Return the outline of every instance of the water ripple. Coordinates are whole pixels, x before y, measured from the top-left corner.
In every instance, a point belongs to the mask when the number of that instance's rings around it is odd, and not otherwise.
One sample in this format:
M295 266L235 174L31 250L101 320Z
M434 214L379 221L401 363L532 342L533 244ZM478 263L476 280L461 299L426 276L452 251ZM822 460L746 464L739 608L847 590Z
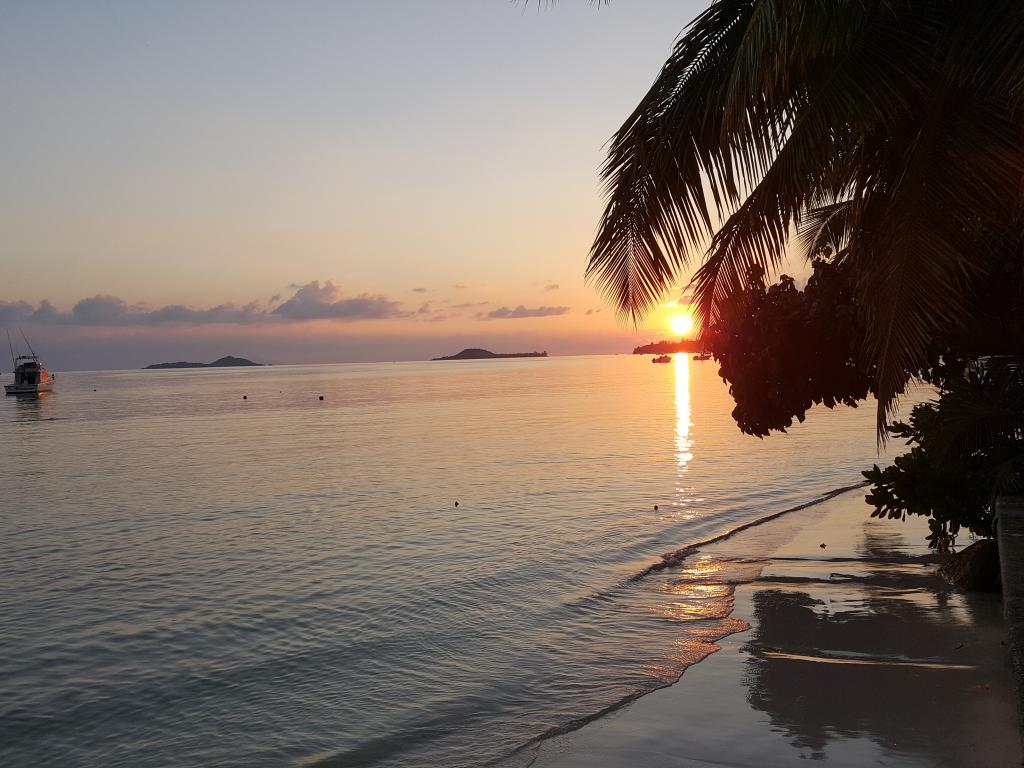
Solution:
M757 576L757 551L714 553L698 546L857 480L860 469L876 460L871 409L816 413L789 434L762 442L741 436L731 422L729 397L711 362L650 366L643 358L607 357L488 362L470 365L410 364L62 374L58 391L35 402L0 401L0 442L16 447L19 460L0 463L0 548L0 761L5 766L360 766L481 765L501 758L547 734L564 731L674 680L739 625L729 616L733 584Z

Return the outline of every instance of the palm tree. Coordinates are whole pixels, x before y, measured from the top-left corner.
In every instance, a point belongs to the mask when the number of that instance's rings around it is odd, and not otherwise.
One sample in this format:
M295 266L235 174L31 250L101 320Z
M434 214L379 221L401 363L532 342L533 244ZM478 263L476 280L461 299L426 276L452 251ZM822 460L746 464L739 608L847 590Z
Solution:
M1024 1L1006 0L717 0L686 29L648 93L613 137L603 171L608 202L586 271L625 318L637 321L704 255L693 279L698 315L705 325L716 322L723 303L743 289L747 275L777 271L791 242L809 256L826 251L847 265L867 317L866 352L876 367L880 434L910 373L923 363L930 338L973 312L966 299L972 283L1005 259L1024 266L1021 231L1024 180Z

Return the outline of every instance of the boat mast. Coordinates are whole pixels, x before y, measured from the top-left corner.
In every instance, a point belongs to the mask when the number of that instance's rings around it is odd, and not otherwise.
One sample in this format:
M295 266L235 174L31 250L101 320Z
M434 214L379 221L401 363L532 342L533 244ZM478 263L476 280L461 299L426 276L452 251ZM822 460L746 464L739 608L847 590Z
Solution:
M26 344L33 358L38 364L38 358L26 336L23 330L19 326L19 332L21 333L22 337Z
M12 357L12 364L16 369L17 365L16 360L14 353L13 346L10 335L9 329L5 329L7 335L7 339L9 343L9 346Z

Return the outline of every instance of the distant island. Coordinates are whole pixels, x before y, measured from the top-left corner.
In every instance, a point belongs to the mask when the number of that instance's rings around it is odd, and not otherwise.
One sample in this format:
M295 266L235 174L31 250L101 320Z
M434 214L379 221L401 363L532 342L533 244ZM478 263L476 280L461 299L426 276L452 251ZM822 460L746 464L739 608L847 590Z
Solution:
M209 363L183 362L185 361L160 363L146 366L143 370L158 369L212 368L227 367L240 367L261 366L263 365L244 358L235 357L229 355Z
M531 358L548 357L547 351L539 352L505 353L495 353L488 350L476 348L467 348L456 354L451 356L433 358L433 360L469 360L486 359L509 358Z
M678 341L662 341L654 342L634 348L633 354L669 354L679 352L698 353L703 351L703 346L699 340L687 340L683 339Z

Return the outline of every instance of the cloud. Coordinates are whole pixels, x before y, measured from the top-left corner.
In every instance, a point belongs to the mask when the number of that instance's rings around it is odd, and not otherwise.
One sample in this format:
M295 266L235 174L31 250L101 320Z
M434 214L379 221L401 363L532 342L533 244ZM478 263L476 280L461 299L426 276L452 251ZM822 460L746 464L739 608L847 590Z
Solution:
M678 306L686 306L695 303L694 293L692 289L682 291L678 299L668 301L660 306L664 308L670 308Z
M485 301L480 302L470 302L454 305L450 308L457 310L464 309L468 309L472 308L486 306L491 302Z
M427 292L427 288L423 287L417 287L412 289L413 292L419 293L423 293Z
M44 300L33 315L33 321L44 323L60 323L91 326L148 325L250 323L265 319L267 312L258 302L252 302L241 307L228 303L205 309L198 310L182 305L168 305L156 310L149 311L138 305L130 306L122 298L106 295L98 295L78 301L68 314L59 313L53 306Z
M182 324L187 323L197 324L244 323L258 322L266 317L266 311L256 301L240 307L230 304L224 304L205 310L197 310L181 305L169 305L155 311L146 313L146 321L150 323Z
M448 319L450 316L448 308L435 306L434 303L428 301L423 303L414 312L406 313L409 315L414 315L418 320L428 322L438 322ZM445 301L441 301L442 306L448 303Z
M45 298L35 306L25 301L0 301L0 326L25 322L44 325L111 326L135 326L244 324L325 319L347 322L360 320L405 317L412 314L403 310L400 303L384 296L364 294L346 298L332 282L314 281L295 288L292 297L272 308L282 297L274 296L268 306L257 300L240 306L229 302L201 310L175 303L151 311L141 304L129 304L120 297L100 294L80 300L67 312L59 311Z
M548 292L559 290L560 288L559 284L551 283L544 286L543 291Z
M457 290L464 290L468 288L468 285L464 283L457 283L452 286L452 287Z
M598 313L602 312L601 311L601 309L590 309L586 310L585 315L590 315Z
M329 279L321 286L320 281L313 281L299 288L294 296L273 310L273 313L289 320L305 320L328 319L347 321L394 318L408 315L401 308L400 304L384 296L364 294L351 298L342 298L340 291Z
M515 308L501 307L486 314L482 318L489 319L514 319L555 316L562 315L570 311L570 307L554 307L544 306L533 308L528 308L523 305L519 305Z
M60 314L56 308L48 301L43 299L32 314L30 321L38 323L55 323L60 321Z
M36 309L26 301L15 301L13 302L0 302L0 325L14 324L28 320Z
M121 324L131 312L125 301L117 297L105 295L96 295L96 296L84 299L75 304L71 311L71 320L77 324L90 325L114 325Z

